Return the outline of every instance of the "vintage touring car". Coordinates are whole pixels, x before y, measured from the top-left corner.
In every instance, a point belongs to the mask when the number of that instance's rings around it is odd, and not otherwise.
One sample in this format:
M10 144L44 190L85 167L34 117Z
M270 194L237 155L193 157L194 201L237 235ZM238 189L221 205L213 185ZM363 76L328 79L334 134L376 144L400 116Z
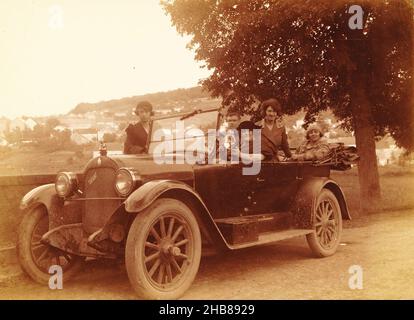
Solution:
M350 219L344 195L337 183L330 178L330 169L344 170L350 166L341 156L338 148L332 148L331 156L323 162L286 162L262 161L259 173L255 175L243 175L243 163L226 162L189 164L184 161L165 164L154 163L153 153L161 141L152 133L149 140L146 155L107 155L105 150L87 163L82 173L62 172L58 173L54 184L39 186L25 195L21 202L21 208L25 213L19 229L18 246L19 261L24 271L37 282L48 283L50 275L48 271L51 265L61 265L65 281L78 271L86 258L124 259L128 276L133 287L139 297L149 299L172 299L180 297L189 287L196 276L202 254L239 249L273 242L297 236L305 236L312 251L317 257L325 257L334 254L340 242L343 219ZM205 133L212 128L219 129L223 121L218 108L155 119L151 128L173 129L177 119L183 121L185 128L200 128ZM177 160L178 152L173 152L171 159ZM180 144L185 148L191 141L187 142Z

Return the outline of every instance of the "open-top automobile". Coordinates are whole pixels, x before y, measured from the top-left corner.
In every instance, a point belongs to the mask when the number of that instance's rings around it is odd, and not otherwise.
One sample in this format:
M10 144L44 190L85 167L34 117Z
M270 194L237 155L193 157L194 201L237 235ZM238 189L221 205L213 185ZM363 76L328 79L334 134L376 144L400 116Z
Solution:
M21 202L21 209L25 210L18 237L18 256L23 270L38 283L48 283L50 275L48 271L51 265L61 265L65 281L77 272L86 258L124 259L129 279L138 296L147 299L174 299L180 297L190 286L197 274L201 256L227 250L234 250L278 241L297 236L305 236L312 252L318 257L326 257L335 253L340 242L343 219L350 219L345 197L339 185L329 177L332 169L344 170L350 167L341 145L333 146L327 159L317 162L261 161L259 173L251 175L243 174L247 164L228 161L197 161L191 164L183 158L183 149L188 149L199 137L185 135L181 137L173 135L177 121L181 121L186 131L197 128L207 140L208 129L221 130L223 117L217 108L153 119L146 155L111 155L102 149L100 155L90 160L81 173L63 171L57 174L55 183L39 186L25 195ZM173 151L165 156L163 164L156 161L154 155L165 140L160 139L156 129L170 134ZM205 157L211 159L212 150L208 149ZM219 155L215 149L212 157Z

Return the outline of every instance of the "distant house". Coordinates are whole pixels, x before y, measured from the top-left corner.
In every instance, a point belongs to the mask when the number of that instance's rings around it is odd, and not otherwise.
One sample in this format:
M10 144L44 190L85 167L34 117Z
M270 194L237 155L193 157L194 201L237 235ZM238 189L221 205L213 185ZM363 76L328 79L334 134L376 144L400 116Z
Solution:
M91 120L95 120L96 118L96 113L92 111L93 112L88 112L84 114L84 117ZM101 115L105 114L103 113L105 112L100 112Z
M9 144L6 139L0 137L0 146L4 147L8 145Z
M25 120L26 128L30 130L33 130L34 128L38 123L34 120L30 118L29 118Z
M376 152L379 166L383 166L391 164L396 164L401 154L404 152L403 149L397 147L395 140L390 136L388 135L386 136L376 143Z
M114 122L110 121L112 122L97 122L96 127L98 131L103 131L111 133L117 132L118 130L118 125Z
M68 127L61 125L59 125L53 128L56 132L57 131L62 132L69 129L70 128L66 128Z
M341 137L329 138L327 139L328 143L342 143L347 146L356 146L355 137L353 136L344 136L346 137Z
M9 126L9 131L13 131L17 129L17 130L24 131L27 127L25 120L24 120L20 118L16 118L12 120L11 119Z
M80 129L74 129L73 131L74 133L85 134L91 134L96 136L97 132L97 129L95 128L84 128Z
M71 141L78 145L84 145L86 144L95 143L97 139L97 135L96 133L92 134L84 134L76 132L73 132L71 136Z
M74 117L70 116L72 117L65 117L59 118L60 124L72 130L85 129L95 128L96 126L96 121L94 120L83 118L78 117Z
M98 122L97 125L97 132L98 140L102 140L105 133L117 134L120 132L119 127L119 125L114 122Z
M1 117L0 120L0 136L4 136L4 132L5 133L9 131L9 128L10 120L4 117Z

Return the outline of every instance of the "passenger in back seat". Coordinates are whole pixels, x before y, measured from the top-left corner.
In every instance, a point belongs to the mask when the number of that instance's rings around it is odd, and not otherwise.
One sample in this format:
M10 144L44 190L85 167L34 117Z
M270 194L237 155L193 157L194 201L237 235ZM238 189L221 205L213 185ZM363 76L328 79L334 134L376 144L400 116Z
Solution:
M323 133L321 129L318 125L314 124L309 126L306 133L306 141L300 145L290 159L300 161L314 161L323 159L329 154L330 150L329 145L324 141L323 137Z

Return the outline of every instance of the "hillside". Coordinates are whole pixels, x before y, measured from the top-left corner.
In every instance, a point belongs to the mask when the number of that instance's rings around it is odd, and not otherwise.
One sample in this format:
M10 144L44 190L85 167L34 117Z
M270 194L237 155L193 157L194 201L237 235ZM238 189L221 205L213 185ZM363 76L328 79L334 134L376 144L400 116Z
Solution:
M180 89L164 92L153 93L118 99L114 99L107 101L103 101L95 103L81 103L68 113L75 114L84 114L90 112L104 112L108 111L114 113L121 113L130 112L140 100L147 100L151 102L156 110L171 109L176 108L191 109L194 107L202 107L218 106L222 100L218 99L213 99L200 86L184 89Z

